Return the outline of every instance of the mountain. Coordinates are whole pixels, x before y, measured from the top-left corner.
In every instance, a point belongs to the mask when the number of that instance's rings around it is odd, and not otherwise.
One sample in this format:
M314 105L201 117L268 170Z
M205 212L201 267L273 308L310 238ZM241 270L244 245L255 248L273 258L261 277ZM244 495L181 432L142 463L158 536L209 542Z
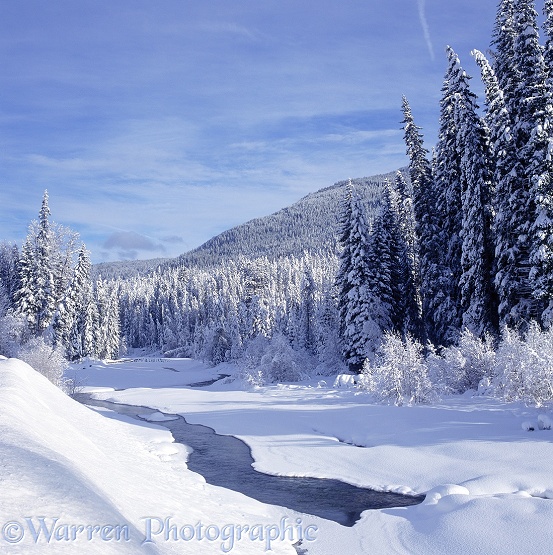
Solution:
M197 248L184 254L168 263L186 266L207 266L218 263L222 259L229 259L241 256L255 257L264 256L273 259L283 256L300 255L306 250L313 253L335 251L337 244L338 225L346 180L305 196L297 202L269 216L257 218L230 229L216 236ZM369 218L379 203L383 183L387 180L393 180L396 171L385 174L351 180L366 200Z
M219 264L222 259L233 259L241 256L254 257L265 256L270 259L293 255L300 256L306 251L313 253L336 251L337 245L338 225L345 186L349 180L344 180L305 196L297 202L271 215L254 219L223 232L200 246L174 259L162 259L110 262L94 265L93 275L107 279L119 277L128 278L138 275L146 275L162 267L189 266L207 267ZM392 180L397 172L354 179L352 181L365 199L369 217L373 214L379 203L382 185L387 180ZM399 170L407 177L406 168Z

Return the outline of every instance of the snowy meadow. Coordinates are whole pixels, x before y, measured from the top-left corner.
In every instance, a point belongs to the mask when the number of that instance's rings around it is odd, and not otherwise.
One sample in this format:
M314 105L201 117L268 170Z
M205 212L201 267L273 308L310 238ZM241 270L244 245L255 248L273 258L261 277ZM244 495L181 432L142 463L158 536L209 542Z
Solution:
M199 553L224 553L222 539L174 539L166 526L211 526L212 537L226 525L278 525L284 517L311 527L313 540L297 544L297 537L271 541L272 552L320 554L351 553L457 554L476 553L545 553L552 541L553 493L551 411L482 396L456 395L432 404L408 407L376 404L367 392L353 387L335 387L331 379L250 388L239 377L239 370L229 365L213 369L195 361L183 359L143 358L116 362L79 364L70 369L95 397L148 407L169 415L182 414L188 422L208 425L219 433L238 436L251 447L255 470L275 475L332 478L379 490L427 494L422 505L365 511L353 528L277 506L262 504L236 492L206 484L202 477L186 469L187 447L174 443L170 433L154 423L138 422L104 409L92 410L67 397L27 365L15 360L0 360L3 399L2 450L6 468L3 504L3 535L0 548L10 553ZM103 540L98 536L65 540L62 526L102 524L128 526L129 541ZM251 538L247 534L228 552L245 553L268 552L259 532ZM44 530L51 530L56 517L60 539L46 539L45 533L35 541L31 530L40 528L39 517L45 517ZM186 386L221 373L233 375L207 387ZM8 535L7 523L19 523L22 539ZM535 422L535 431L528 431L527 422Z

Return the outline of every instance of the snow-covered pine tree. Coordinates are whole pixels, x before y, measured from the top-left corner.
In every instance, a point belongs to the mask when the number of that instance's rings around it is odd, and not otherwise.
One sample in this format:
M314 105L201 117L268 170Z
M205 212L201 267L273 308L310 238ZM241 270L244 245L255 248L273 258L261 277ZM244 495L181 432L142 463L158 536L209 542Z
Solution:
M98 308L98 333L96 347L97 357L109 359L116 359L119 355L120 343L121 339L120 334L120 323L118 293L113 284L110 284L100 279L96 282L95 295ZM156 337L155 324L151 315L149 313L148 323L150 327L148 338ZM144 343L144 347L149 343Z
M543 24L543 28L545 40L544 53L544 59L547 83L550 90L553 86L553 0L545 0L543 12L545 19Z
M530 257L531 266L530 275L534 295L540 303L541 323L549 327L553 324L553 159L553 77L552 73L553 55L553 1L545 1L544 12L545 16L544 29L546 37L546 45L544 51L540 50L535 53L536 61L534 68L534 87L532 102L535 112L534 126L528 148L532 154L528 174L531 181L531 193L536 205L536 216L531 230L532 242Z
M519 291L519 277L517 249L518 237L516 227L512 225L514 211L521 211L513 202L512 191L517 190L517 181L522 173L511 131L512 121L505 102L504 96L493 69L481 51L474 50L472 54L480 68L486 92L486 110L485 119L489 132L494 188L492 202L495 214L493 221L493 233L495 245L495 287L498 299L499 327L518 325L513 316L513 307L519 302L521 295Z
M439 256L441 249L438 241L440 237L435 202L435 184L433 179L431 165L427 157L428 151L424 147L420 127L416 126L408 100L404 95L402 104L404 131L404 138L408 155L410 160L409 167L410 182L413 191L414 209L418 246L420 293L424 335L434 341L438 341L434 332L434 320L431 306L439 293L435 290L440 281L440 269Z
M401 210L401 194L391 182L385 182L383 190L381 211L375 222L371 239L371 247L370 254L371 258L369 284L376 297L382 300L385 306L389 306L388 314L391 321L391 327L385 326L385 319L382 323L385 330L391 329L398 331L404 335L409 333L407 326L411 325L411 318L407 318L408 309L417 309L411 305L416 302L411 279L411 267L409 263L407 242L405 238ZM404 183L400 179L400 188Z
M59 305L53 321L54 345L64 346L66 355L69 360L77 360L93 354L94 350L86 336L90 333L86 328L88 324L87 317L90 310L89 306L92 302L92 284L90 280L90 272L91 266L86 246L82 245L73 277L64 297Z
M420 291L420 268L416 230L416 222L414 208L414 197L412 184L407 182L402 173L397 171L392 189L397 197L397 214L399 230L399 237L401 244L401 257L404 270L402 292L401 322L398 329L405 335L409 334L420 341L424 336L422 316L422 305Z
M16 293L19 287L18 264L19 266L19 251L16 244L10 245L6 243L0 243L0 285L2 288L5 296L4 301L6 310L13 307L14 299Z
M57 304L53 262L53 240L49 220L50 212L48 204L48 193L45 191L36 227L32 224L23 248L19 268L19 289L16 294L16 311L25 317L28 323L31 333L36 336L41 335L51 323Z
M496 293L493 284L494 246L492 235L492 220L493 210L491 204L492 174L490 159L488 128L477 113L476 95L469 88L469 76L460 69L456 75L461 79L453 86L457 92L454 99L454 119L457 132L456 141L456 151L461 155L460 174L462 195L461 264L462 272L459 283L462 318L462 326L480 338L490 333L496 334L498 325Z
M430 300L429 309L434 319L434 338L437 343L445 345L455 342L461 326L462 314L460 299L459 281L461 276L461 259L462 241L461 237L462 219L461 153L457 151L457 138L458 130L455 119L455 106L457 96L466 85L467 77L454 50L448 46L447 51L448 65L444 80L440 105L440 121L438 142L436 147L434 165L435 194L436 201L435 210L437 225L437 264L439 273L435 278L435 296Z
M342 246L340 257L340 266L336 279L343 355L350 369L356 372L360 372L364 361L369 355L370 341L378 339L382 332L371 317L371 305L375 303L370 297L370 291L368 286L369 270L369 229L366 221L363 207L350 180L346 188L342 209L340 236L340 242Z
M300 288L301 302L299 312L299 318L300 346L312 354L316 354L316 348L317 344L316 337L316 310L317 306L316 295L316 286L314 280L312 268L307 267L304 271Z
M551 98L546 86L543 50L539 42L539 34L536 11L532 0L519 0L516 4L514 23L516 34L513 63L517 78L512 101L508 108L514 123L512 132L521 172L511 192L511 225L518 239L515 252L518 275L519 300L511 310L513 320L524 327L532 320L540 320L547 299L553 297L553 278L550 271L553 256L551 232L553 228L551 213L551 165L549 145Z
M493 49L493 67L499 86L503 93L507 105L509 106L514 96L514 87L517 80L514 48L516 37L516 33L514 24L515 10L515 0L501 0L498 6L496 15L495 26L492 35L492 40L491 45Z

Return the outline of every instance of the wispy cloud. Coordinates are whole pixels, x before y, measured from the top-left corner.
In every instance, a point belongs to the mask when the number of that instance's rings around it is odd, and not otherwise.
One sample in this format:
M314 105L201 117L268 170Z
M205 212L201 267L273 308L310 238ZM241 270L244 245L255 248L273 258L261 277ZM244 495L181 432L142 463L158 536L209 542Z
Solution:
M422 27L423 33L431 59L434 61L435 55L430 33L428 22L426 17L425 0L417 0L418 4L418 10L420 22Z
M440 3L417 0L420 25L413 24L414 0L399 2L318 0L316 11L310 3L291 0L264 2L256 0L198 2L166 0L162 3L97 0L64 1L63 19L56 2L4 2L0 27L0 68L3 78L0 132L0 239L21 241L29 221L37 215L44 188L49 189L52 218L79 231L95 261L124 257L176 256L229 227L273 212L309 193L348 176L359 177L392 170L406 163L401 127L401 93L408 94L429 147L435 139L442 71L438 64L428 64L425 48L435 58L428 21L436 44L453 43L460 52L488 43L496 6L481 0L464 0L445 9ZM411 10L398 11L398 4L411 5Z

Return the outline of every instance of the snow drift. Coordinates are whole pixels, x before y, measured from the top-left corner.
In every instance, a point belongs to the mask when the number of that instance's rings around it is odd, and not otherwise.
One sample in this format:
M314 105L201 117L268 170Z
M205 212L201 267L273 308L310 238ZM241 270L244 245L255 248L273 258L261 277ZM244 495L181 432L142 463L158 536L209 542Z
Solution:
M149 516L155 533L160 519L171 518L174 523L195 525L200 522L206 527L212 524L212 532L228 523L258 523L262 525L279 519L280 515L269 507L236 493L206 485L202 477L187 470L185 460L186 448L175 444L168 430L150 424L132 425L115 419L113 413L99 414L68 397L37 372L21 360L0 358L0 480L2 484L2 511L0 515L0 552L28 554L41 553L99 553L103 554L172 553L222 553L223 539L198 541L197 537L186 541L160 535L145 543ZM232 551L242 553L264 553L266 545L263 541L242 541ZM274 553L296 553L288 541L271 544Z

